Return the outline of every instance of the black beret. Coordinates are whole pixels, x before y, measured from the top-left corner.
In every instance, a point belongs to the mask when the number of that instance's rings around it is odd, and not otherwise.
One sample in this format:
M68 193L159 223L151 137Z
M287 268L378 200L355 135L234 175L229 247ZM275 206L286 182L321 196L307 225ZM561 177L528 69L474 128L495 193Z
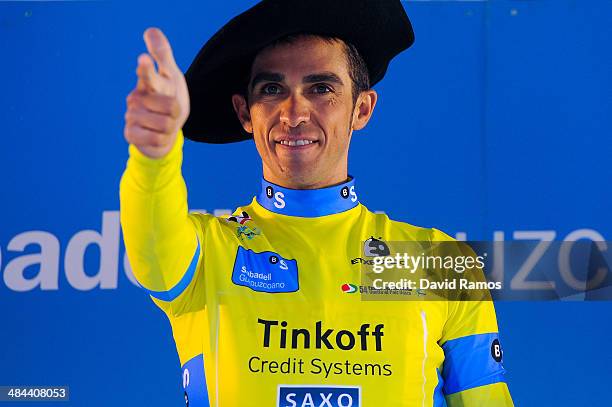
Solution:
M371 86L382 79L392 58L413 44L414 38L412 27L400 0L264 0L229 21L202 47L185 74L190 96L191 112L183 128L185 137L195 141L214 143L227 143L250 139L253 135L244 131L233 109L231 98L233 94L245 92L252 63L257 53L268 45L285 36L299 33L318 34L339 38L355 46L367 65Z

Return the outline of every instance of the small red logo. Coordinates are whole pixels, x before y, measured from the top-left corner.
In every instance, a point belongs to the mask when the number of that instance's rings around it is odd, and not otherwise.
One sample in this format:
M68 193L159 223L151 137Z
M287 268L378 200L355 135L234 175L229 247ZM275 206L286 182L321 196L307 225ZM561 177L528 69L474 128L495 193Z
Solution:
M342 285L342 291L346 293L353 293L357 292L358 288L356 285L346 283Z

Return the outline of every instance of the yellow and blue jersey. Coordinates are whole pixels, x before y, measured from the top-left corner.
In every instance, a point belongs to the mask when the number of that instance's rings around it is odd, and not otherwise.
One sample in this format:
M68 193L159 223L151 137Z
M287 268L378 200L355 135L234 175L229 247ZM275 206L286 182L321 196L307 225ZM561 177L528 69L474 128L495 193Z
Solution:
M121 183L121 219L126 247L135 276L170 320L183 372L184 395L189 406L453 406L513 406L505 381L494 306L491 301L363 301L357 291L363 260L376 255L377 245L389 241L443 241L451 238L436 229L421 228L389 219L386 215L373 213L360 203L354 181L318 190L291 190L262 180L261 192L247 205L238 208L231 216L216 217L209 214L187 212L187 191L181 172L183 134L168 156L158 160L149 159L130 146L130 158Z

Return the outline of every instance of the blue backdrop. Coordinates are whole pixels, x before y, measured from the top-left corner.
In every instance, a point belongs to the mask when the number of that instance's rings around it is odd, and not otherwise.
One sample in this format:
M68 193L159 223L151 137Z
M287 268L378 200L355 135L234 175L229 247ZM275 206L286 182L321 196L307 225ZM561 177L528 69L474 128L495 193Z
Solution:
M203 43L227 20L255 1L126 4L119 1L53 2L0 2L0 75L3 84L0 113L4 130L0 142L1 205L0 226L0 307L3 316L0 331L0 385L70 385L72 406L143 405L183 405L179 364L167 318L131 280L118 225L118 185L128 154L123 135L125 98L135 84L136 56L146 50L141 35L149 25L162 28L170 40L180 67L185 70ZM612 237L612 52L612 1L517 1L493 1L404 1L416 33L416 45L393 61L386 78L377 87L380 99L371 123L353 139L349 172L356 176L362 201L373 210L383 210L395 219L422 226L432 226L469 239L515 239L519 231L549 231L558 240L579 236ZM609 405L607 383L612 377L612 358L609 345L612 303L578 302L534 303L506 302L497 304L510 388L517 406L568 406ZM231 209L250 200L259 187L260 162L252 142L221 146L186 143L184 168L192 209Z

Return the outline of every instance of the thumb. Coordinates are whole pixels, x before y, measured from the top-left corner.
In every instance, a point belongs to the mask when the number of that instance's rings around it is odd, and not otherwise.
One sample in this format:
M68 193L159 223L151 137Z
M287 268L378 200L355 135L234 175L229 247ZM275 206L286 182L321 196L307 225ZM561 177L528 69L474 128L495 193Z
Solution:
M148 51L153 57L157 63L159 69L159 73L164 76L169 77L171 76L173 72L177 67L172 51L172 49L168 40L161 30L157 28L151 27L144 32L144 38Z

